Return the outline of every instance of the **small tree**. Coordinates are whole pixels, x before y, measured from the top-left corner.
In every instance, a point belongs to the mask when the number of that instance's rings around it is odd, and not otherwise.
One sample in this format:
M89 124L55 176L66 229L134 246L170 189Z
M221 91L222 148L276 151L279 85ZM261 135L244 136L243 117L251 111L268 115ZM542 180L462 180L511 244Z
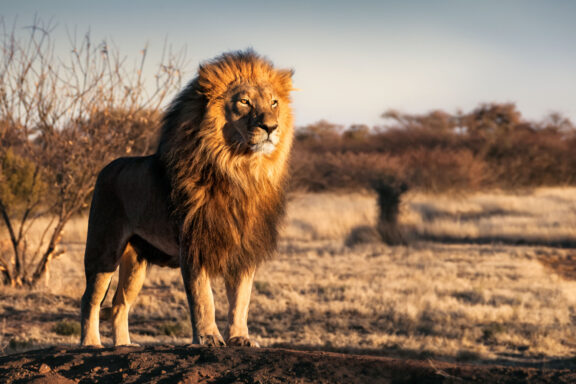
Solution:
M494 137L507 135L520 125L522 121L521 113L516 109L516 105L512 103L487 103L481 105L462 119L463 123L466 126L468 134L473 135L487 137Z
M389 109L381 115L382 118L393 121L393 128L398 128L406 130L430 130L439 133L452 133L458 125L458 118L447 113L441 110L436 110L423 114L407 114L393 109Z
M371 133L370 127L364 124L353 124L344 131L343 136L344 140L359 141L364 141L368 139Z
M52 260L65 251L60 245L63 229L70 218L86 207L98 172L105 163L117 156L146 153L154 143L154 133L160 121L159 109L168 94L177 88L181 81L179 68L182 57L169 54L153 76L157 82L150 93L142 78L147 49L142 50L139 62L133 67L127 65L125 59L105 42L94 46L88 33L79 42L72 36L70 57L61 60L56 58L54 46L51 39L52 27L37 20L23 39L14 30L7 31L6 25L0 21L0 28L4 32L0 38L0 166L0 217L8 235L0 234L0 282L14 286L34 286L45 274ZM42 226L40 237L31 241L29 232L33 226Z
M373 182L373 188L377 194L378 198L378 202L379 214L376 228L383 242L391 245L404 244L406 240L398 224L398 218L400 211L401 199L403 194L408 190L408 186L404 183L399 182L391 178L380 178Z
M300 128L297 130L296 135L297 140L301 141L312 140L316 140L323 141L321 140L335 141L339 140L341 132L343 131L343 125L334 124L325 120L321 120L319 121Z

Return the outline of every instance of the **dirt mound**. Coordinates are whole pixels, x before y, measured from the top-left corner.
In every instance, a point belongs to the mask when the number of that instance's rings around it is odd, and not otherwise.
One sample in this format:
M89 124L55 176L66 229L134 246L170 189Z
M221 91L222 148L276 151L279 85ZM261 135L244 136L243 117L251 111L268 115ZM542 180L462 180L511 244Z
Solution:
M567 383L576 381L576 373L567 366L544 368L457 364L443 362L403 360L385 357L276 349L224 348L207 348L195 346L157 346L92 349L66 349L57 347L0 357L0 382L5 383L129 383L435 383L468 382L513 383L521 382L540 383Z

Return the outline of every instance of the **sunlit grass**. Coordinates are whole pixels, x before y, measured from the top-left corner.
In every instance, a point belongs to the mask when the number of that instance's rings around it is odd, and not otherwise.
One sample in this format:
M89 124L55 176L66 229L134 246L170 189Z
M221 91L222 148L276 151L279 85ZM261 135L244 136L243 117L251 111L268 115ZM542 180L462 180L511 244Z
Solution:
M380 243L361 244L351 247L345 246L345 239L356 226L374 224L376 216L375 196L368 194L334 195L296 195L291 198L277 258L260 268L256 277L249 323L253 337L263 346L284 346L426 357L433 356L457 359L493 358L556 358L573 356L576 349L576 282L563 279L539 262L543 257L568 258L572 250L546 247L545 241L563 238L575 238L576 189L558 188L515 194L498 192L459 196L439 196L411 193L406 196L400 220L412 241L406 246L390 247ZM54 262L45 292L50 294L47 299L11 290L3 294L0 311L22 311L31 308L35 318L19 323L9 319L0 325L2 349L9 351L11 340L32 346L76 343L75 337L59 335L51 331L58 322L77 319L83 284L82 256L86 222L79 217L66 232L63 244L69 251ZM143 290L131 315L132 339L139 343L189 343L188 310L179 270L151 267ZM475 237L496 236L500 238L537 240L539 246L512 246L500 241L482 245L467 243ZM226 301L222 282L217 280L214 287L219 325L223 328L226 316ZM417 241L418 236L430 236L460 238L460 245ZM102 326L104 343L111 343L109 324ZM109 293L106 306L112 300Z
M534 191L517 194L499 192L479 193L469 196L438 196L422 194L409 195L402 221L409 229L421 236L443 238L466 239L490 239L510 241L536 242L540 243L566 241L576 241L576 188L542 188Z

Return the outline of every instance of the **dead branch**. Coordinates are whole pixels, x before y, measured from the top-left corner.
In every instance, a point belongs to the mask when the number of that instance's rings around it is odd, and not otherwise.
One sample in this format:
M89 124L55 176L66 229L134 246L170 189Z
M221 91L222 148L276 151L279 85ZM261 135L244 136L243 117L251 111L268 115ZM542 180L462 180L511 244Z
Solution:
M156 112L168 94L180 86L181 80L179 66L183 58L171 54L164 58L153 76L157 84L149 93L144 80L149 47L140 51L139 59L134 66L129 66L126 57L108 43L94 44L88 32L81 39L71 38L70 57L56 57L54 44L51 35L55 27L36 18L23 36L15 25L10 29L0 20L0 71L0 138L11 138L10 144L0 143L0 160L10 148L20 160L22 170L16 169L12 172L23 172L30 163L33 170L26 189L7 183L7 189L0 191L0 214L10 237L13 264L4 258L0 260L0 270L7 281L14 285L35 285L46 272L51 261L64 251L57 251L64 227L71 217L86 207L98 172L111 159L129 154L140 155L150 147L161 115ZM27 242L29 231L37 220L48 215L52 217L41 231L38 242ZM5 199L2 193L8 193L14 200Z

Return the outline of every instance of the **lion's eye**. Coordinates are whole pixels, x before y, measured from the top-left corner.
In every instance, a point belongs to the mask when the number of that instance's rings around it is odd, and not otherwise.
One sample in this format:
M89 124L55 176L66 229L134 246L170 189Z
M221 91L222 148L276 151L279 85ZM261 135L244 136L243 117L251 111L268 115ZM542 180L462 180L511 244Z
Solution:
M243 98L239 100L240 103L244 105L249 105L249 103L250 103L248 99Z
M278 106L278 100L273 100L271 105L274 109L275 108Z

